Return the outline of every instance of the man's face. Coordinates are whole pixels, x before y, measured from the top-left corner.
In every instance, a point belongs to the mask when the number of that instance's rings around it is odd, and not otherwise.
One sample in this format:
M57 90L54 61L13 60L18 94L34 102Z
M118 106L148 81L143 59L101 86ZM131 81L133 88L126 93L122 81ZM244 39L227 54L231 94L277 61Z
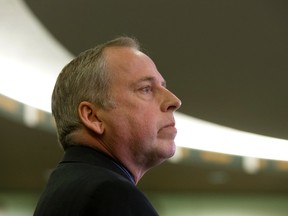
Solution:
M105 129L104 136L105 134L107 144L113 147L115 152L122 155L131 156L136 163L146 164L148 166L153 166L174 155L176 147L174 141L177 132L175 126L175 122L173 112L179 108L181 104L180 100L176 96L166 89L165 82L152 60L146 54L131 48L115 47L106 49L106 59L108 63L108 70L111 74L112 79L111 84L111 93L115 103L115 107L103 114Z

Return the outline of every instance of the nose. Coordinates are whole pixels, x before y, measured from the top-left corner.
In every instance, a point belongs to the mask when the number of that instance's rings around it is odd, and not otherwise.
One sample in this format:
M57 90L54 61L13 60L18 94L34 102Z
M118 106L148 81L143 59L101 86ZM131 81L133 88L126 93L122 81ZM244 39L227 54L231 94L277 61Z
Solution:
M180 99L170 91L168 89L164 89L164 98L163 102L161 106L161 110L164 112L171 111L173 112L180 108L182 103Z

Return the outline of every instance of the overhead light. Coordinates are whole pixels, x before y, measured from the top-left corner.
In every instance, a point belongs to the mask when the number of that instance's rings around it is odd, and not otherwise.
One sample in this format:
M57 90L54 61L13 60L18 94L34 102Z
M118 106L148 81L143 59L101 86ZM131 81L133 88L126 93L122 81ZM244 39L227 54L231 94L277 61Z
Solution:
M241 156L258 158L276 160L283 160L288 161L288 142L287 140L270 137L247 132L242 131L223 126L191 117L177 112L175 115L178 132L177 136L175 140L178 146L195 149L228 154Z
M42 25L31 12L24 2L20 0L0 1L1 12L0 15L0 32L1 36L0 45L0 77L0 93L4 95L34 107L40 108L45 111L50 111L50 99L56 78L64 63L68 62L73 56L67 51L64 48Z

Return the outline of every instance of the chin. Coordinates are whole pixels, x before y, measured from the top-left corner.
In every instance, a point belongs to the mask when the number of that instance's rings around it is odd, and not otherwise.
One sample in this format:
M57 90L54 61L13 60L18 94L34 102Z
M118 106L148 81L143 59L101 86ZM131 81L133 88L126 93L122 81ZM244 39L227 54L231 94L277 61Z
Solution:
M167 148L164 154L163 152L163 159L166 159L164 160L171 158L173 155L174 157L174 155L176 151L176 146L174 142L172 142L174 143L170 145L168 150Z
M159 152L156 154L154 154L154 156L150 158L149 162L151 167L153 167L161 164L170 158L175 154L175 151L173 150L169 151L165 151L165 152L163 151Z
M172 152L171 153L167 158L168 159L174 156L174 155L176 151L175 150Z
M169 158L173 156L174 156L174 155L176 151L176 146L174 140L173 143L171 145L171 156Z

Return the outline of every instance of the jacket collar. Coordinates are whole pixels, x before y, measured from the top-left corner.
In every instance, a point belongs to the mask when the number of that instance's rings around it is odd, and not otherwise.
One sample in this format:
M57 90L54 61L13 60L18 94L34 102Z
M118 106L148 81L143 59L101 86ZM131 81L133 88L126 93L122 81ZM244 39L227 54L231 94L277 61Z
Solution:
M119 174L130 181L134 184L135 184L134 178L127 168L123 166L120 162L115 160L111 157L102 152L87 146L81 145L75 145L67 148L65 151L64 157L61 163L77 162L81 163L85 163L105 168L115 172Z

